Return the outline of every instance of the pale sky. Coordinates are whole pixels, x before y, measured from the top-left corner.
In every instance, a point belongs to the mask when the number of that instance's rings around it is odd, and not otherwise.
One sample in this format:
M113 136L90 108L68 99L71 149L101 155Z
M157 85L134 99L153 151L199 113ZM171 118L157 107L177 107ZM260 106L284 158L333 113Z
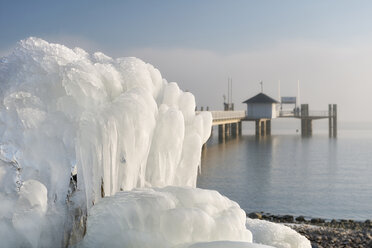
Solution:
M40 37L50 42L62 43L72 48L78 46L90 52L101 51L113 57L134 56L154 65L168 81L177 81L182 89L191 91L195 95L198 106L209 106L213 109L222 109L222 96L227 90L227 77L233 77L233 100L238 110L246 108L241 102L260 92L260 81L264 81L264 92L274 98L278 98L278 81L281 81L281 96L295 96L297 91L297 80L300 80L301 102L310 104L310 110L327 110L328 103L338 103L339 119L347 121L372 121L369 101L372 93L372 1L344 1L340 0L294 1L265 0L255 1L215 1L199 0L179 1L175 0L165 1L21 1L14 0L8 1L0 0L0 56L6 56L19 40L32 36Z

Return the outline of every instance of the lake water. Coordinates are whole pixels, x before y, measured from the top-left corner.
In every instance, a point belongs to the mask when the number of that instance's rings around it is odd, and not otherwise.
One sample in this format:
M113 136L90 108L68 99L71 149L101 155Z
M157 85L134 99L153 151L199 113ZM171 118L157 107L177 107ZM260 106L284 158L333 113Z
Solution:
M243 124L243 135L237 138L228 139L223 143L218 143L218 134L216 129L207 144L207 148L203 150L201 172L198 178L198 188L214 189L234 200L247 212L263 211L274 214L280 214L303 215L307 217L319 217L329 219L352 219L357 220L372 219L372 124L339 124L338 138L329 138L327 132L327 122L315 121L313 129L314 135L309 138L303 138L296 131L299 127L299 121L287 122L278 122L274 120L271 136L260 138L254 137L254 125Z

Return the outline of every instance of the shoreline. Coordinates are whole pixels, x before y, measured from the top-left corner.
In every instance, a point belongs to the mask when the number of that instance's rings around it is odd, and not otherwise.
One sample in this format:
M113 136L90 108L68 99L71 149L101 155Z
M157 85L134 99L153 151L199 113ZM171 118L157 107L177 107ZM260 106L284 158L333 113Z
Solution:
M319 218L306 218L303 216L281 215L275 215L262 212L253 212L251 213L247 213L247 217L255 219L259 219L277 223L283 224L293 229L304 236L309 239L313 248L331 247L345 247L368 248L372 248L372 220L359 221L342 219L338 220L334 219L330 220Z

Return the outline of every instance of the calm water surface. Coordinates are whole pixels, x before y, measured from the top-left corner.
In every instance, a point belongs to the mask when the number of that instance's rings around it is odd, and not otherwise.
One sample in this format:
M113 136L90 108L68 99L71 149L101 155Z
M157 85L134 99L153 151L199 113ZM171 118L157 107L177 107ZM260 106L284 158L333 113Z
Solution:
M362 128L354 128L346 127L340 130L338 138L334 139L329 139L325 128L317 132L310 138L302 138L292 130L273 131L273 136L257 139L253 134L252 127L243 130L243 135L238 138L228 140L224 143L219 143L217 132L208 142L208 147L203 152L201 173L198 178L198 187L217 190L231 199L236 201L246 212L261 211L277 214L303 215L309 217L314 217L361 220L366 219L372 219L372 129L362 125Z

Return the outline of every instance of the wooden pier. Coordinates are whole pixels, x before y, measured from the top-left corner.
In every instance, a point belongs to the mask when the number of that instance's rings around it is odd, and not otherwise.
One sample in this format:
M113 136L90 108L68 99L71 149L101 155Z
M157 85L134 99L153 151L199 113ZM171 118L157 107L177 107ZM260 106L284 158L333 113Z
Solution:
M229 136L237 136L242 134L242 121L255 121L255 132L256 136L262 136L271 135L271 123L273 119L269 118L252 118L248 117L246 111L210 111L213 119L212 126L218 126L218 131L219 139L222 140ZM276 118L293 118L300 119L301 123L301 135L304 137L311 136L313 131L312 120L329 119L329 137L337 137L337 104L329 104L328 111L309 111L309 104L301 104L301 108L290 111L278 111Z
M309 104L301 104L301 108L300 111L294 111L290 113L286 112L279 112L278 118L296 118L301 120L301 132L302 136L311 136L313 127L312 126L312 121L322 119L329 119L329 137L337 137L337 104L329 104L328 111L309 111Z
M219 138L220 140L224 140L226 136L236 136L241 135L242 131L242 121L245 117L245 111L210 111L213 119L212 126L218 126L218 130Z

